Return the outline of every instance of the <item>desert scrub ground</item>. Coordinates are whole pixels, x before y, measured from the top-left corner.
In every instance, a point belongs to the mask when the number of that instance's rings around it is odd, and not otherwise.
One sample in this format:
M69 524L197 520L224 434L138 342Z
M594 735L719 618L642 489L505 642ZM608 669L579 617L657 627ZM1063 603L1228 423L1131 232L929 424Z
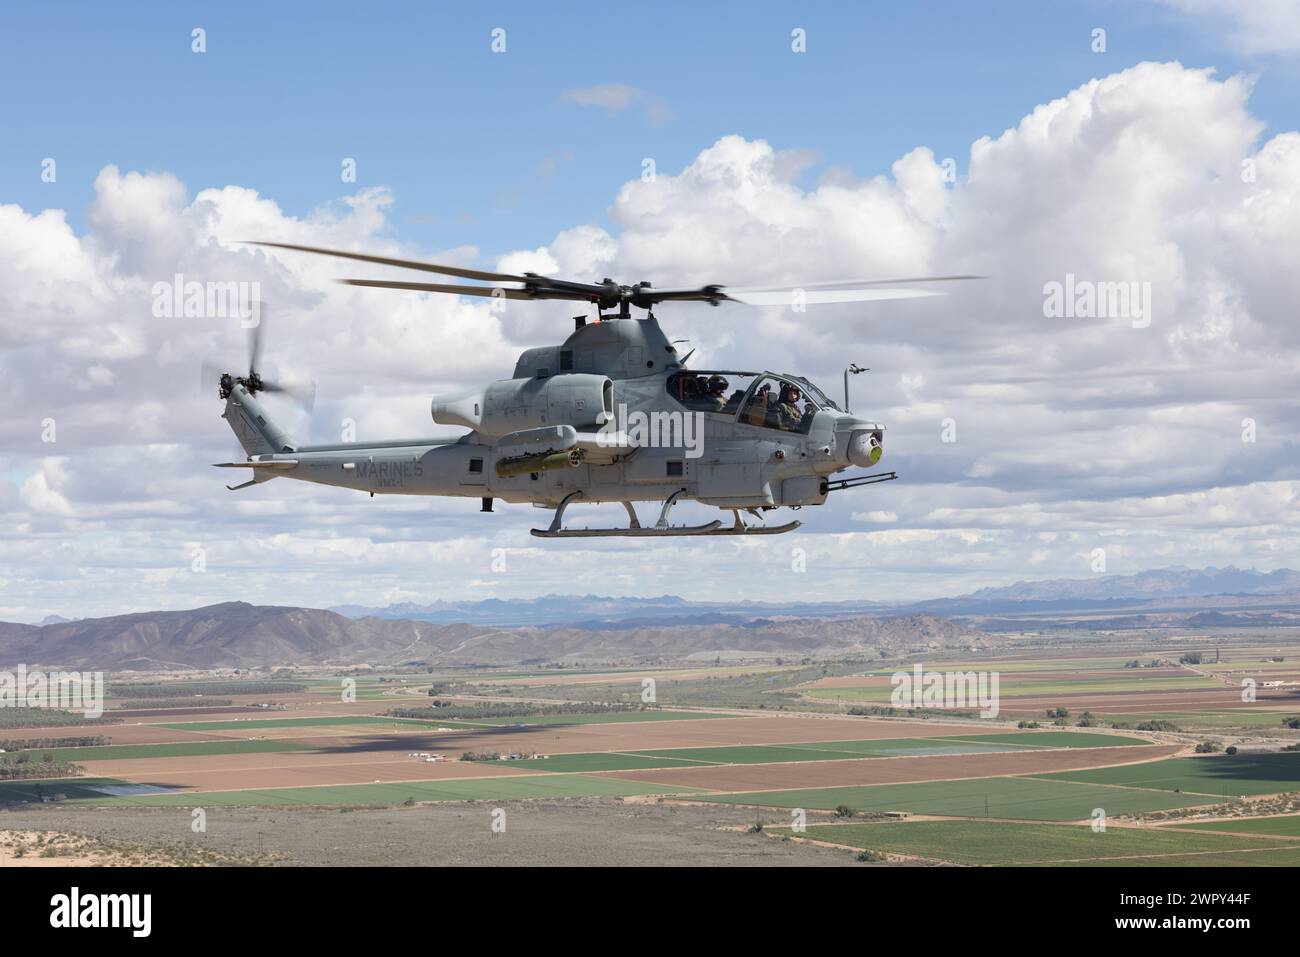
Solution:
M138 840L113 839L72 832L44 830L0 830L0 866L219 866L272 864L276 862L276 854L236 854L214 850L190 843L161 843Z

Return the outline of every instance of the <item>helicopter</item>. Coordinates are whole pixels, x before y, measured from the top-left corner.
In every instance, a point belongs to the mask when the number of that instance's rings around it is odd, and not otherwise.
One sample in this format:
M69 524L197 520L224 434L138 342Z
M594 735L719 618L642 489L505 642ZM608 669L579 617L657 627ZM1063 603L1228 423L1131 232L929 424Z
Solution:
M526 273L518 275L284 243L248 241L255 245L433 273L483 285L341 278L346 285L526 301L563 300L595 305L596 317L574 316L574 331L560 344L526 349L509 377L475 389L432 396L432 422L469 430L462 436L321 445L299 444L277 425L257 397L260 392L292 391L257 372L261 326L254 330L247 374L221 373L217 383L225 418L247 456L245 461L218 463L217 468L251 468L253 478L229 489L241 489L282 477L382 494L454 496L480 499L482 512L492 512L495 500L555 510L549 526L530 530L536 537L645 537L777 534L795 530L802 523L765 524L768 511L823 505L830 493L897 479L895 471L832 477L851 467L870 469L882 458L885 426L848 411L848 374L866 371L854 365L845 370L843 407L803 376L770 371L694 370L661 329L653 311L660 303L695 302L774 305L838 303L913 298L941 293L902 286L980 278L972 275L883 280L851 280L765 287L654 288L648 281L626 286L608 278L593 284ZM588 528L564 527L565 512L574 503L621 503L629 516L626 527ZM732 521L675 526L669 522L672 507L686 499L731 512ZM634 502L656 502L660 511L654 525L641 525Z

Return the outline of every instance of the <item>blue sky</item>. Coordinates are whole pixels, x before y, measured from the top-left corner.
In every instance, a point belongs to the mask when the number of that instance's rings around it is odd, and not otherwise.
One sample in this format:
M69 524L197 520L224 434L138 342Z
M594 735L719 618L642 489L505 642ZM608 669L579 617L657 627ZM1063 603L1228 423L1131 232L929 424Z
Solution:
M1112 574L1165 566L1300 567L1300 403L1295 388L1300 280L1300 0L1113 0L1003 3L354 4L4 3L0 13L0 405L0 621L184 607L229 600L321 606L596 591L608 594L927 598L1032 578L1090 576L1101 548ZM228 322L160 320L150 308L150 288L174 276L259 280L275 305L266 368L319 384L313 416L274 410L300 439L335 442L349 420L363 439L430 433L428 393L466 388L508 375L519 353L571 329L567 306L525 303L494 315L483 302L342 287L338 262L236 247L241 238L268 238L592 279L746 283L974 272L991 277L940 298L794 314L784 308L678 306L659 314L669 335L689 338L696 368L781 368L806 374L836 395L847 360L872 367L854 386L854 406L887 425L885 461L902 479L801 511L798 533L739 541L533 540L527 530L548 516L522 504L481 516L475 500L378 497L284 480L229 494L210 463L230 459L233 442L211 390L198 388L200 362L239 356L244 332ZM1042 292L1065 278L1150 284L1149 324L1047 317ZM675 517L704 522L713 512L687 503ZM807 53L791 52L792 29L806 30ZM193 28L205 30L207 53L190 52ZM44 158L57 160L57 182L41 182ZM357 160L356 183L340 180L343 159ZM493 29L505 29L506 53L491 52ZM1092 52L1093 29L1106 30L1106 53ZM493 555L504 548L511 572L498 574Z
M429 250L474 244L487 256L540 244L574 222L603 223L608 201L648 155L663 169L678 169L723 134L766 139L779 149L814 151L808 182L833 165L862 177L885 173L896 158L921 143L964 168L970 142L1013 125L1032 108L1095 76L1149 59L1258 75L1252 111L1277 130L1300 126L1296 64L1288 58L1241 56L1212 24L1167 8L1127 0L1072 4L1006 0L992 3L707 3L656 7L609 3L438 3L186 4L8 3L0 13L0 60L9 93L0 123L0 200L32 209L61 206L80 230L95 174L104 166L173 172L193 190L232 183L257 189L297 216L352 191L338 176L343 156L358 161L358 185L390 185L397 199L390 226L395 237ZM668 114L651 118L643 103L614 114L565 100L564 91L602 84L634 85ZM59 161L58 183L41 183L39 162L48 155ZM807 29L808 53L791 55L790 30ZM206 29L207 54L190 52L190 30ZM490 53L490 31L506 29L507 53ZM1090 51L1093 28L1107 30L1107 53Z

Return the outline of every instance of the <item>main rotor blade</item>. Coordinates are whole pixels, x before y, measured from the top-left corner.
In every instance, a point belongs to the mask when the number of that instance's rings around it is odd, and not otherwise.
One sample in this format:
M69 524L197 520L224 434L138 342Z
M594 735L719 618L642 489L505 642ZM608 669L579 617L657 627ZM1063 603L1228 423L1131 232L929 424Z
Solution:
M635 305L650 305L667 301L706 301L716 305L724 300L754 305L777 305L791 302L795 288L801 290L806 303L824 303L870 301L923 297L943 294L935 291L888 288L904 284L977 279L985 277L961 275L896 279L839 280L760 287L730 287L714 285L693 289L656 289L648 287L634 287L632 300Z
M338 282L355 286L444 293L490 298L497 297L515 300L560 299L575 301L592 301L597 298L594 293L582 290L570 290L543 288L533 289L410 282L390 280L343 279Z
M914 289L866 289L862 288L824 289L808 289L802 286L776 290L760 290L729 293L725 298L744 304L759 306L790 305L794 300L795 288L802 290L801 301L807 304L823 304L893 300L939 296L945 294L937 291Z
M398 267L413 269L466 279L499 282L525 282L527 277L423 262L390 258L323 248L282 243L257 241L237 241L245 244L263 246L310 253Z
M900 286L905 284L970 280L982 279L987 277L976 275L953 275L947 276L876 279L858 279L836 280L806 283L799 282L780 285L754 286L726 288L728 295L756 292L790 291L796 288L810 290L872 287L885 286Z

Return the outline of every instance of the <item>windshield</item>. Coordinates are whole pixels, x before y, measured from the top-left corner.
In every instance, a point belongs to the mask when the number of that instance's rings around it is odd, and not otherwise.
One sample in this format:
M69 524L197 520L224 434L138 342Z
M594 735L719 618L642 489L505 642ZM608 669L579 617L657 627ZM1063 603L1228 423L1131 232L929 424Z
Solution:
M741 423L785 431L806 434L819 407L818 403L808 393L803 381L794 377L765 375L745 400L740 416Z
M806 378L790 377L793 381L802 385L807 396L811 400L821 409L832 409L841 411L836 403L829 399L824 392Z
M705 412L734 415L757 374L738 372L683 371L674 374L667 379L667 390L670 396L687 408Z
M729 371L679 371L668 377L666 384L668 394L686 408L707 413L739 417L740 423L789 432L808 433L813 417L819 409L837 408L822 391L802 377Z

